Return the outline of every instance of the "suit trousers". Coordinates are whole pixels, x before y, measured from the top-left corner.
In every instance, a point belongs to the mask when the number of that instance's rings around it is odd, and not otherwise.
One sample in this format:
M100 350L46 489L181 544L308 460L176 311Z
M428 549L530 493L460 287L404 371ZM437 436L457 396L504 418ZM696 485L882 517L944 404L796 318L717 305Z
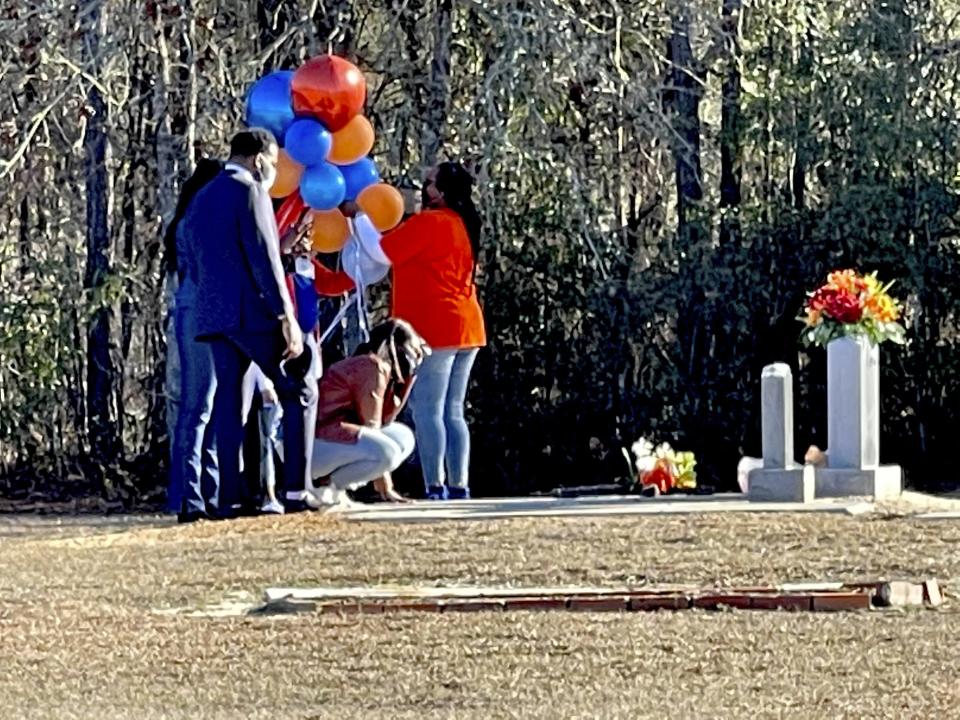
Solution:
M217 378L217 386L213 416L220 470L220 491L219 506L221 513L255 509L258 499L252 496L250 486L241 479L240 454L244 435L242 421L242 379L251 361L256 363L273 382L283 410L283 430L285 446L282 483L278 497L292 499L301 497L308 477L315 432L318 392L316 377L311 371L312 359L318 348L312 335L305 336L304 354L284 364L281 359L286 345L278 325L276 332L264 333L232 332L209 337Z

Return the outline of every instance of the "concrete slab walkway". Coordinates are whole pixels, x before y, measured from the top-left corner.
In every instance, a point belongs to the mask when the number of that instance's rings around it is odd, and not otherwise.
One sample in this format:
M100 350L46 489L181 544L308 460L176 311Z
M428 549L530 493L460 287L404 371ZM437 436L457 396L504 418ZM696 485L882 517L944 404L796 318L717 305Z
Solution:
M731 493L708 496L669 496L654 498L631 496L612 496L569 498L540 497L481 499L435 502L424 501L395 505L381 504L352 506L339 511L347 520L366 522L433 522L459 520L484 520L531 517L657 516L739 512L838 513L861 515L873 511L873 503L862 499L823 499L808 503L750 502L741 494Z

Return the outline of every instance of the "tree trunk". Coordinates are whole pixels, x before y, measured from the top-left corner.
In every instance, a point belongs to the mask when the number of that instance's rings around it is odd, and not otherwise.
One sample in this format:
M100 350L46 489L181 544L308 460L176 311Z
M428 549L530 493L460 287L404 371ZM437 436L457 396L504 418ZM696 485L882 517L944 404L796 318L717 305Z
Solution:
M117 435L116 416L111 400L114 396L116 374L111 351L112 301L102 293L110 276L111 234L110 224L112 201L111 147L107 131L108 107L97 85L91 84L87 93L87 118L84 136L86 207L86 244L87 254L84 287L91 291L96 307L87 327L87 403L92 459L100 469L117 461L120 447ZM84 59L94 77L98 77L102 66L100 43L107 33L107 15L103 3L93 0L87 12L87 26L84 32Z
M739 68L742 0L723 0L721 17L723 34L725 66L722 87L720 149L721 155L720 198L721 219L720 234L721 246L738 239L739 233L739 207L741 200L742 158L742 124L740 107L741 77Z
M669 67L667 106L670 113L673 133L672 148L676 169L678 255L682 258L678 279L683 295L678 303L677 332L680 354L678 365L682 375L693 421L688 432L697 435L707 431L708 413L711 398L706 386L712 370L708 365L712 344L710 309L705 299L702 276L708 261L707 252L710 232L701 209L703 190L700 153L700 131L699 104L702 97L702 73L693 53L690 36L691 18L686 0L675 0L671 12L672 31L667 50Z
M423 0L391 0L391 9L396 15L398 24L403 34L404 61L400 75L404 101L403 112L397 114L396 129L392 145L396 148L395 164L402 168L413 168L413 173L418 175L412 159L412 154L422 152L416 141L420 125L426 117L425 84L421 70L421 62L426 53L419 30L419 20L423 10Z
M153 122L155 129L155 155L158 186L156 201L161 221L160 233L173 218L176 206L179 174L177 141L173 133L171 105L176 106L176 102L170 102L174 95L173 76L167 33L166 13L157 11L154 27L154 40L158 58L158 69L153 86Z
M179 75L181 95L180 112L176 115L175 132L181 139L181 177L192 175L196 166L196 127L198 95L196 56L196 24L192 0L180 0L181 11L180 20L180 68Z
M421 155L421 166L425 169L435 165L443 142L449 104L449 87L451 40L453 25L453 0L438 0L434 17L433 36L434 41L424 122Z
M810 117L809 102L803 98L796 101L795 112L796 139L791 174L791 191L793 206L798 211L803 209L805 205L805 196L807 167L811 157L813 140L810 131ZM809 42L813 39L808 37L808 42L802 43L798 51L798 75L809 83L813 74L813 57Z
M696 244L701 234L689 222L692 208L700 205L703 195L700 149L700 129L699 106L702 96L702 74L694 58L690 38L690 24L689 9L684 0L675 0L672 7L671 20L672 30L667 49L667 54L670 65L668 75L667 105L670 110L673 129L673 143L672 147L676 168L678 236L682 245Z
M179 174L177 144L173 129L173 120L171 110L172 83L173 77L165 17L165 13L158 10L154 26L154 38L158 59L158 70L153 88L153 122L155 129L155 142L154 151L158 184L156 202L161 221L158 232L161 236L175 214ZM161 264L163 275L163 306L162 331L165 341L164 361L157 369L156 385L163 387L165 429L171 452L173 439L179 411L181 390L179 352L173 319L174 297L177 287L175 264L166 256Z

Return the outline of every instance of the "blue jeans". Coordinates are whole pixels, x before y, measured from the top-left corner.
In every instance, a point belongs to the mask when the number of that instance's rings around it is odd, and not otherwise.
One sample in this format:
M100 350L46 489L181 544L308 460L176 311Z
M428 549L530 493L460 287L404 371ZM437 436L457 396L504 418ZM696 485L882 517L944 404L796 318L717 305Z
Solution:
M168 496L168 509L173 512L212 512L216 511L219 485L219 473L214 430L210 422L216 388L216 380L213 361L209 345L196 340L196 312L193 303L177 303L175 311L175 329L181 368L181 384L180 401L174 440L174 457L171 468Z
M417 381L413 388L410 401L414 420L417 446L425 483L428 487L440 487L446 484L452 487L466 489L469 484L470 434L464 415L464 404L470 374L478 352L478 348L436 350L424 360L417 373Z
M263 484L266 498L277 501L276 490L276 478L274 458L274 454L282 418L282 409L280 405L274 404L264 404L259 411L261 474L261 480Z

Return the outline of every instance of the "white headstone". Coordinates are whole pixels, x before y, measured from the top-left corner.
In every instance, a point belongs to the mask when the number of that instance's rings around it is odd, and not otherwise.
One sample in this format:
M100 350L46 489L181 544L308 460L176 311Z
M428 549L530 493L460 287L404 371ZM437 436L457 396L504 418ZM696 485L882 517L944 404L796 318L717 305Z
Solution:
M794 461L792 370L785 363L775 363L764 367L761 378L762 467L748 471L747 492L751 501L772 502L811 502L814 497L815 479L813 468L800 466Z
M827 347L828 433L828 453L827 466L816 469L816 496L823 497L868 495L879 499L899 496L902 489L903 475L900 467L895 465L881 466L879 449L880 427L879 402L879 348L864 337L843 337L830 342Z
M864 338L843 337L830 342L827 347L828 373L828 467L840 469L859 469L872 468L879 465L879 442L880 428L879 405L879 351L876 345Z
M793 383L791 368L786 363L775 363L764 368L761 377L761 410L763 467L769 469L785 469L794 465L793 398Z

